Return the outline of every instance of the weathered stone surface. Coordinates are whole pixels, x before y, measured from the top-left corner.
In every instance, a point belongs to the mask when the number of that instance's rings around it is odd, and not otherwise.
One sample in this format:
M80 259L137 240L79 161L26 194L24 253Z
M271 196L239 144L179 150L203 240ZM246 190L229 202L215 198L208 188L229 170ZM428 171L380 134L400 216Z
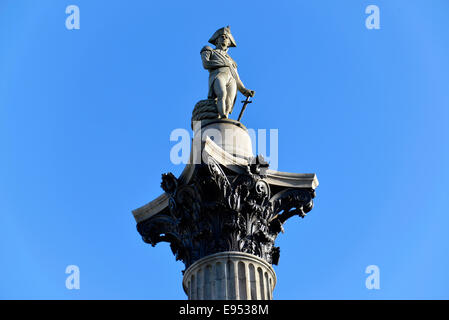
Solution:
M203 147L203 162L199 164L192 164L178 180L172 173L163 174L161 186L165 193L144 209L151 211L144 219L138 210L134 213L140 217L137 227L145 242L155 245L162 241L169 242L177 260L183 261L187 268L196 261L211 254L227 251L234 251L252 254L272 264L278 264L280 250L274 243L277 236L283 229L283 225L286 220L295 215L303 217L313 208L314 188L317 184L316 178L313 174L305 177L269 171L267 163L259 156L246 159L234 156L222 149L208 138Z
M266 172L267 175L266 180L270 185L276 188L279 187L314 189L318 188L318 180L315 173L291 173L276 171L268 169ZM237 174L246 172L249 161L240 157L236 157L225 151L216 144L211 139L206 139L201 151L205 156L214 158L220 165L226 169ZM145 205L134 210L132 212L137 223L145 220L168 209L168 203L169 195L165 192L158 197ZM189 183L196 168L192 161L192 154L190 160L177 180L183 183Z

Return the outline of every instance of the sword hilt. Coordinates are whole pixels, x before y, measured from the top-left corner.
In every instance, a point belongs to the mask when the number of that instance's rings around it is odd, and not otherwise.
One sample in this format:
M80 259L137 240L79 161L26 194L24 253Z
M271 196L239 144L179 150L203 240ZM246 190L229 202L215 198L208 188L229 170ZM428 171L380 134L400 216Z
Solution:
M240 121L242 117L244 111L245 111L247 104L252 103L253 102L249 100L250 98L250 96L249 96L245 99L247 100L241 101L243 104L243 105L242 109L240 113L237 121Z

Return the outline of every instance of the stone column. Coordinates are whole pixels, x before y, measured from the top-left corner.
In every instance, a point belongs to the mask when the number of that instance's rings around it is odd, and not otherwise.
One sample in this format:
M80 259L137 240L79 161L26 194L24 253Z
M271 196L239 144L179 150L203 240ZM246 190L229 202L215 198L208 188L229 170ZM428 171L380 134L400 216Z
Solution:
M254 255L235 251L229 251L210 255L197 261L188 268L185 273L183 279L183 288L187 295L189 300L271 300L274 287L276 283L276 276L272 267L264 260Z
M144 241L152 245L162 242L169 242L172 251L176 258L184 263L186 268L183 283L184 289L190 299L217 299L256 300L271 299L276 277L271 265L279 262L280 248L274 245L276 238L284 230L283 225L289 219L295 216L303 218L311 211L318 181L315 174L300 174L275 171L269 169L269 164L260 156L253 156L249 132L241 123L228 119L201 120L201 125L193 128L195 133L192 150L191 160L199 153L199 161L190 161L178 178L171 173L163 174L161 185L164 193L146 205L133 211L137 224L137 229Z

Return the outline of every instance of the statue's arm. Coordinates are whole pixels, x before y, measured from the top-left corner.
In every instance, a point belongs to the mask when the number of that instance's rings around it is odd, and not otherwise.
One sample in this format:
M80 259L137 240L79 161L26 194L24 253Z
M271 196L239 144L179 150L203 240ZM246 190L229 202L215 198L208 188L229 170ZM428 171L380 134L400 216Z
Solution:
M243 94L246 89L243 83L240 78L238 73L237 68L233 68L234 73L237 86L237 89Z
M226 65L224 61L221 61L217 59L211 59L212 54L213 52L211 47L207 46L205 46L201 51L201 57L204 69L215 69L221 67L225 67Z
M244 85L240 78L236 67L232 67L235 80L236 80L237 88L243 95L253 97L255 93L255 91L247 89Z

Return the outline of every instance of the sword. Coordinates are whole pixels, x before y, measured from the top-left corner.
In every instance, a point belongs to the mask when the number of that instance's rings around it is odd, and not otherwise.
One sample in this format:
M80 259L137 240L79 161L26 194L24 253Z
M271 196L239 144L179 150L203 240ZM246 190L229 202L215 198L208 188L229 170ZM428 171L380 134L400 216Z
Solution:
M249 100L250 98L250 96L248 96L245 101L240 101L244 104L243 105L242 109L240 113L237 121L240 121L245 110L247 106L247 104L251 103L253 102Z

